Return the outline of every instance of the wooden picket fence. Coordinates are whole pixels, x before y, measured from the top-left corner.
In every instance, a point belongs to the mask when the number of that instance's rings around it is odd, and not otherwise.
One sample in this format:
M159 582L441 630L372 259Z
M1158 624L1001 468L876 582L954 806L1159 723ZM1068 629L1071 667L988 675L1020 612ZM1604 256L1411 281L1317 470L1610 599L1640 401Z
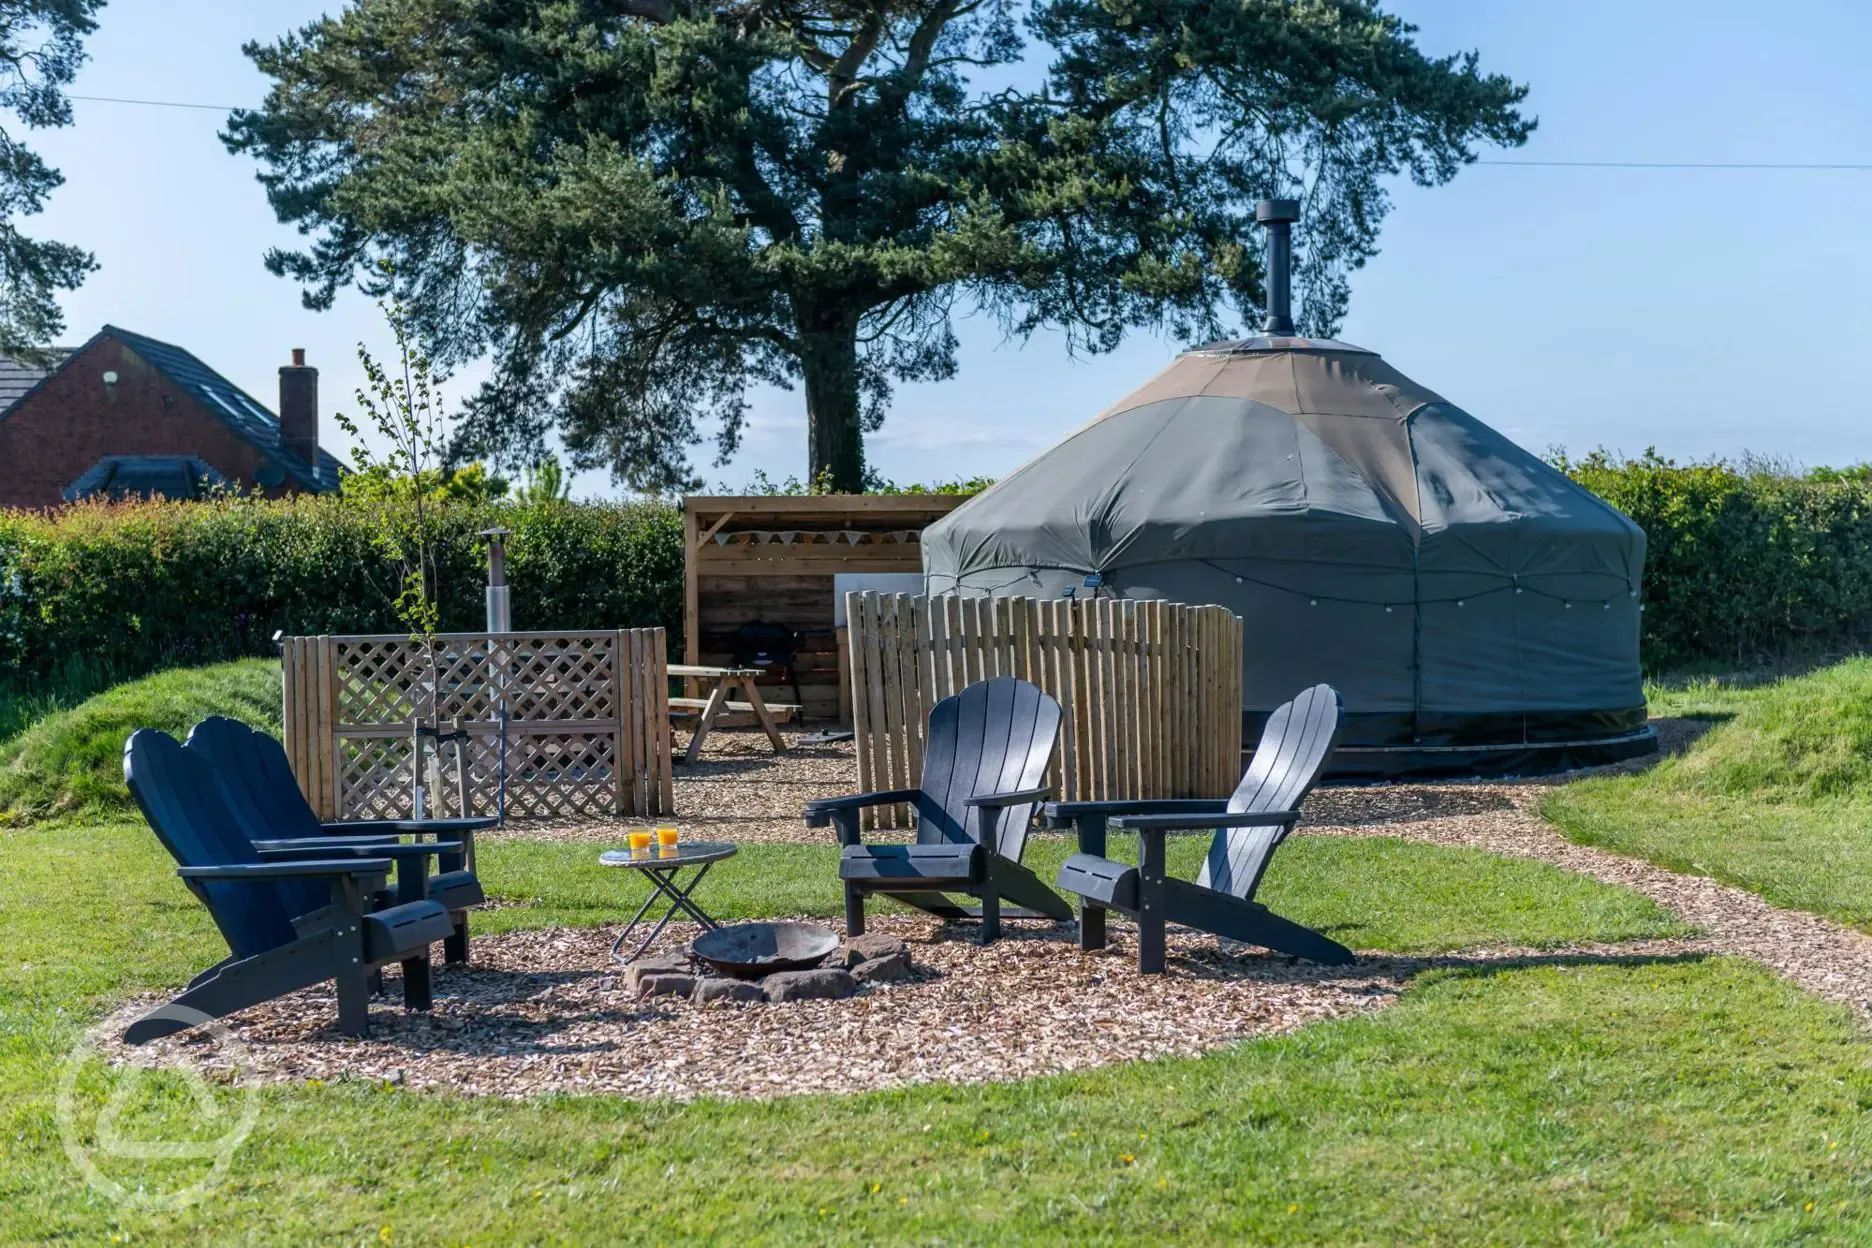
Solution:
M427 644L404 634L288 637L283 644L284 745L304 794L323 819L412 817L419 770L429 816L494 813L502 801L510 818L666 814L674 810L665 632L656 630L441 634L434 639L433 670Z
M926 716L938 701L977 681L1007 674L1029 680L1056 698L1064 710L1061 738L1047 778L1063 799L1214 797L1229 793L1241 775L1242 621L1224 607L1187 605L1158 600L923 597L862 592L847 594L852 698L859 788L863 791L915 788L920 781ZM877 811L876 826L898 826L908 813L893 807Z

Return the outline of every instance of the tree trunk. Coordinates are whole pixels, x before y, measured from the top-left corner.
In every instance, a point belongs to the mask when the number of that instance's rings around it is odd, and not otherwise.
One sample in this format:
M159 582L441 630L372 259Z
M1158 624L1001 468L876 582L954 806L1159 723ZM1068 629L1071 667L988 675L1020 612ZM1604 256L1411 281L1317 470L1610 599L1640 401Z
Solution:
M857 327L855 322L801 330L801 360L809 424L811 481L838 493L861 493L864 487L864 464L857 363Z

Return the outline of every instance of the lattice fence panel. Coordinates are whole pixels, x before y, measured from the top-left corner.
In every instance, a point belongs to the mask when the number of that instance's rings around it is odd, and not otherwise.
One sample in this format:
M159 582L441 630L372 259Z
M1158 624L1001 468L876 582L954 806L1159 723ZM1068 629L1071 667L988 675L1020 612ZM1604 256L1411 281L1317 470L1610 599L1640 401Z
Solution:
M287 638L282 658L287 750L309 799L325 818L411 817L415 807L416 727L442 733L422 739L424 810L431 815L494 813L504 796L508 816L563 817L667 813L673 804L664 631L444 634L432 646L402 635Z

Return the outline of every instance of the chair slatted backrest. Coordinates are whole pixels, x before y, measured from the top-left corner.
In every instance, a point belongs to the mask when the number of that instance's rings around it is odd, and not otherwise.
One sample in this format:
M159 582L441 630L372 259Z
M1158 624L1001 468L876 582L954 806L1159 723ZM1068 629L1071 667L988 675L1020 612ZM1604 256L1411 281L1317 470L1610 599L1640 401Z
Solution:
M1319 684L1308 689L1270 714L1248 769L1226 807L1232 813L1294 810L1316 784L1336 748L1343 723L1341 696L1328 684ZM1288 830L1280 827L1217 829L1197 883L1245 899L1252 899L1273 852Z
M188 752L167 733L145 728L131 735L123 751L126 784L150 826L180 866L236 865L261 861L257 852L236 826L204 761ZM295 937L289 909L276 882L270 881L197 881L202 898L235 956L247 957L291 942Z
M1000 677L970 685L932 708L924 753L917 839L919 843L979 843L985 822L997 813L966 807L965 798L1040 786L1057 738L1061 717L1060 704L1034 684L1012 677ZM1000 842L996 851L1017 861L1023 854L1029 824L1038 803L1027 803L1000 811Z
M290 839L321 835L323 830L314 812L306 805L282 748L273 738L237 720L216 716L199 722L184 741L184 750L203 761L206 771L217 786L223 803L242 834L249 839ZM330 900L329 885L316 880L284 880L278 883L282 898L292 914L307 914L325 905ZM286 772L283 781L276 774L278 770Z
M283 748L273 737L232 718L216 716L204 719L191 730L185 747L208 760L230 806L257 838L284 839L324 835L322 824L302 794Z

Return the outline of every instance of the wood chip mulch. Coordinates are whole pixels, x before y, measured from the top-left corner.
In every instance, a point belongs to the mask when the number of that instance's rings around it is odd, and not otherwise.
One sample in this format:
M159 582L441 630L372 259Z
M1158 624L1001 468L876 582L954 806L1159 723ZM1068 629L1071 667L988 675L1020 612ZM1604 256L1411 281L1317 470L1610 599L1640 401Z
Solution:
M1328 969L1262 954L1223 955L1212 938L1173 933L1171 975L1140 978L1126 930L1102 954L1081 953L1072 928L1023 929L985 949L931 919L888 917L872 927L910 941L915 977L905 983L868 985L847 1001L740 1004L632 997L607 953L615 928L518 932L476 939L471 969L436 968L435 1006L427 1016L402 1010L395 967L386 972L386 994L372 999L370 1038L356 1041L335 1034L332 992L316 988L241 1013L228 1022L262 1079L279 1082L354 1079L511 1097L559 1091L686 1099L703 1096L758 1098L822 1092L846 1093L918 1083L1006 1080L1167 1055L1193 1055L1250 1037L1287 1032L1312 1022L1370 1011L1391 1002L1420 962L1375 960ZM188 1033L136 1051L133 1061L165 1064L221 1053L214 1043ZM97 1030L100 1050L131 1058L112 1038L151 998L119 1010ZM694 936L673 925L658 946L674 950Z
M1410 978L1430 967L1478 968L1556 962L1614 962L1703 956L1705 941L1644 941L1556 950L1495 949L1437 958L1368 957L1349 967L1327 968L1264 953L1224 954L1212 937L1172 930L1169 975L1138 976L1129 926L1115 923L1108 951L1081 953L1074 925L1021 930L985 949L956 929L918 917L883 917L871 927L909 941L915 972L910 982L869 984L849 1000L746 1004L632 997L607 951L615 929L544 929L477 938L470 969L436 967L434 1010L425 1015L403 1011L396 968L386 972L386 992L372 1000L370 1038L355 1041L334 1032L335 1004L329 988L308 990L241 1013L226 1023L244 1052L241 1074L275 1083L354 1080L471 1095L603 1094L686 1100L701 1097L757 1099L816 1093L850 1093L923 1083L965 1084L1015 1079L1166 1056L1193 1056L1249 1038L1282 1034L1312 1023L1375 1011L1393 1002ZM130 1050L115 1038L132 1018L161 999L146 996L119 1009L95 1029L92 1042L108 1059L225 1070L228 1049L194 1032ZM672 926L657 948L678 949L695 935Z

